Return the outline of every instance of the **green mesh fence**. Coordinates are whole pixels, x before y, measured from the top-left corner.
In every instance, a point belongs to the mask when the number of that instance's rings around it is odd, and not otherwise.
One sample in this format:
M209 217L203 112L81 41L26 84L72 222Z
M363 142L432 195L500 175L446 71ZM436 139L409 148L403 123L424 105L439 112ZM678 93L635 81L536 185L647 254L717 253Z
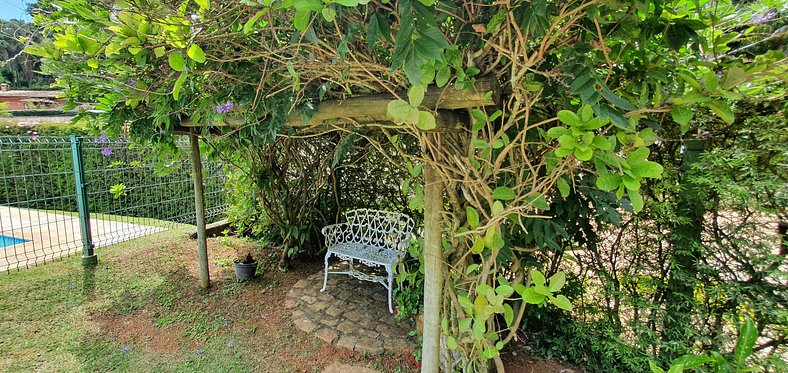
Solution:
M97 248L187 224L195 224L194 199L191 163L186 152L181 156L166 160L153 160L151 156L152 149L138 146L124 140L112 140L102 137L81 139L80 147L74 147L70 137L0 137L0 271L29 267L79 252L84 247L80 231L80 217L78 213L73 152L81 148L87 200L92 244ZM225 180L224 166L218 162L203 160L206 218L208 223L222 219L227 209L224 190Z

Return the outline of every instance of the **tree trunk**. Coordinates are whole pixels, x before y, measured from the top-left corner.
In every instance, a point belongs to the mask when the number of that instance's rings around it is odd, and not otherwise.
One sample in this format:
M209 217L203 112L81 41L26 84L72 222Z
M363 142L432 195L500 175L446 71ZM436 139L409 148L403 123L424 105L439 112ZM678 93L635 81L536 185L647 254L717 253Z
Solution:
M705 210L703 204L704 196L697 186L687 179L687 175L693 164L697 163L703 150L703 143L697 139L689 139L684 142L685 146L679 183L680 189L676 202L676 213L678 222L674 224L668 237L673 249L671 261L671 271L665 300L666 308L666 314L663 333L663 345L669 346L661 354L671 360L686 352L686 348L691 342L686 334L686 330L692 326L691 313L695 302L694 297L694 292L698 262L703 253L701 235Z
M443 197L440 180L436 172L428 162L424 167L424 197L425 201L424 210L425 219L424 228L425 239L424 244L425 282L424 283L424 332L422 350L422 373L438 373L440 366L440 314L442 295L443 273L443 264L440 223L443 206Z

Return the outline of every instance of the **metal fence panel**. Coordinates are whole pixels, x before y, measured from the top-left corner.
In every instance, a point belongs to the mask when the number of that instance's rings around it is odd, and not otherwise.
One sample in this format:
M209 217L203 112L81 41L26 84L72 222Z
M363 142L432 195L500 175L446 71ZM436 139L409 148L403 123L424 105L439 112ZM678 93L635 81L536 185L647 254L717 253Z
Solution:
M79 252L82 247L72 155L71 140L67 137L0 137L0 271L27 267ZM194 224L194 200L191 163L186 155L168 160L163 168L161 160L152 159L152 149L138 146L123 140L112 140L102 136L83 139L81 144L92 245L100 247L150 234L185 224ZM225 176L222 164L205 160L204 165L206 220L210 222L222 219L227 209L224 190Z

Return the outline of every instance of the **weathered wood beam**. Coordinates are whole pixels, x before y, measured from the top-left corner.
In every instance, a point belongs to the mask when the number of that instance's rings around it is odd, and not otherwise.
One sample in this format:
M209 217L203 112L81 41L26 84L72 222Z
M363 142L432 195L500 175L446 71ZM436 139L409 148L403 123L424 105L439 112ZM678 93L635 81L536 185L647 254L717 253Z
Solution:
M498 105L500 98L500 86L494 76L478 79L473 89L463 90L452 87L444 87L430 86L425 93L424 98L420 107L427 110L433 110L436 114L436 129L431 132L442 132L455 131L465 127L469 123L467 116L452 110ZM304 122L299 114L294 114L289 121L289 125L298 127L317 126L324 124L360 125L375 123L391 123L391 119L387 113L387 104L397 96L386 93L383 93L322 102L308 122ZM228 117L220 125L224 126L237 127L243 125L242 118ZM196 127L200 124L187 120L180 123L181 127ZM396 94L402 98L407 98L407 93L403 91Z
M394 124L384 111L380 113L368 113L368 115L347 117L341 117L318 120L311 118L308 122L304 122L301 118L294 118L290 120L288 124L293 127L308 128L318 131L331 125L356 126L361 126L371 124ZM436 121L436 127L428 132L454 132L466 127L469 122L469 117L463 113L449 110L439 110L434 113Z
M451 87L439 88L435 86L428 87L420 107L430 110L437 110L441 109L448 110L464 109L475 107L496 105L499 99L500 91L497 80L493 78L485 78L477 81L473 90L462 90ZM315 124L327 120L343 118L350 118L359 123L363 123L362 119L369 119L373 122L388 121L392 120L387 116L387 106L390 101L396 98L393 94L384 93L348 98L341 100L332 100L321 103L317 111L311 116L309 124ZM399 97L407 100L407 92L397 92ZM292 118L291 123L302 123L300 118ZM485 97L488 91L493 93L489 97Z

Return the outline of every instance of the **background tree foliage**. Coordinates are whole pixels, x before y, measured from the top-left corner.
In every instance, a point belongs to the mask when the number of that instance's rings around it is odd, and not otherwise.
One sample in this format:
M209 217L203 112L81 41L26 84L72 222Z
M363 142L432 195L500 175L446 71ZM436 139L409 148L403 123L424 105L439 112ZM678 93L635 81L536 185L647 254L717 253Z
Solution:
M753 317L764 340L753 359L766 366L777 366L784 353L785 314L783 252L779 252L769 225L751 223L784 218L785 150L776 134L784 117L786 71L784 6L778 2L736 3L725 1L559 1L307 0L225 2L118 0L52 1L52 12L35 17L48 38L27 51L41 57L74 104L91 103L93 108L78 117L110 131L125 129L142 140L167 143L180 123L200 123L204 138L226 157L245 161L247 181L280 229L285 254L320 239L314 233L315 215L324 219L349 206L335 193L345 171L358 162L350 156L372 150L389 164L383 168L364 166L359 175L380 185L398 179L398 193L389 188L377 206L394 205L420 212L425 204L423 187L417 185L425 164L437 173L444 195L442 221L443 276L441 362L444 370L485 371L492 362L501 371L500 350L515 339L563 344L566 358L582 359L597 371L646 370L648 358L664 364L687 352L732 351L729 336L746 314ZM441 108L423 105L425 95L439 88L471 90L482 76L501 86L464 112L468 125L456 131L442 131ZM361 121L350 118L310 120L323 101L382 92L394 95L387 107L388 119ZM592 330L600 339L570 338L578 330ZM759 114L749 122L736 119L749 116L747 106ZM373 202L354 193L344 201Z

